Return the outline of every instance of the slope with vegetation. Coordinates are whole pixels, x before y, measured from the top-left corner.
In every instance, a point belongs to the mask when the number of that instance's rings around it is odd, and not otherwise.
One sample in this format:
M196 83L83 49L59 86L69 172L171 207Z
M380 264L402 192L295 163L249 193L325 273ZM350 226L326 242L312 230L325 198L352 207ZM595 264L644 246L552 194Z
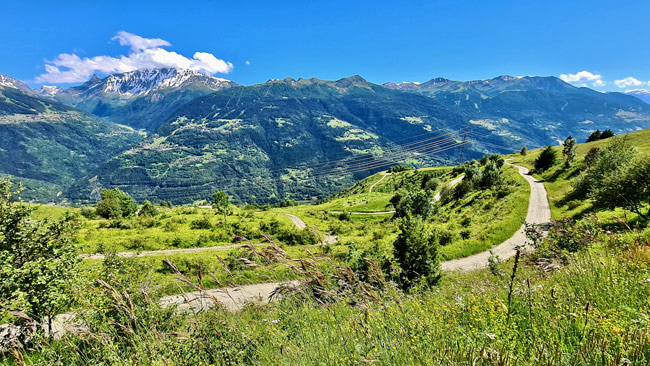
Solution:
M104 121L96 117L70 107L33 96L17 89L0 87L0 176L11 175L22 181L25 186L24 198L47 202L61 202L66 198L63 194L76 180L89 174L103 162L142 140L142 136L131 129Z
M215 256L195 257L199 262L183 262L181 258L155 258L184 289L201 292L209 286L250 281L297 279L281 286L272 294L276 301L263 305L250 304L236 314L218 308L211 310L192 305L183 311L157 303L161 293L152 266L138 266L134 259L112 256L92 266L99 269L90 279L102 278L94 285L88 281L75 288L79 295L72 297L86 309L80 320L85 328L54 341L33 337L33 349L4 354L8 362L86 364L347 364L372 363L388 364L615 365L643 365L650 362L650 281L650 231L644 215L648 214L646 168L647 130L635 134L574 146L568 138L565 147L550 147L555 156L543 172L534 173L546 183L557 221L551 223L547 237L534 227L526 228L531 252L518 252L509 262L492 255L489 268L465 273L441 273L444 251L458 243L444 244L445 224L494 233L494 220L483 220L483 216L512 215L527 197L526 186L498 154L451 169L438 169L432 174L397 169L377 184L383 173L368 179L346 193L315 205L292 206L290 202L275 208L234 207L226 223L209 222L213 232L236 225L239 216L276 215L294 213L321 231L339 228L341 240L338 245L287 246L275 235L268 244L246 246L217 257L218 265L209 264ZM347 202L358 204L354 195L376 196L378 202L388 193L396 215L355 215L332 213L326 209ZM586 194L581 211L575 216L557 203L566 195ZM638 213L623 201L607 206L612 192L639 201ZM532 150L515 158L532 168L542 151ZM176 217L166 206L157 208L161 221ZM145 219L144 215L101 221L130 223ZM213 211L183 208L183 214L200 216ZM464 173L463 181L452 189L445 184ZM586 192L580 192L584 180L595 182ZM441 200L435 204L430 198L441 188ZM612 175L605 167L614 162L617 168ZM271 232L273 227L260 224L259 230ZM211 213L207 220L216 220L217 213ZM602 150L587 154L595 145Z

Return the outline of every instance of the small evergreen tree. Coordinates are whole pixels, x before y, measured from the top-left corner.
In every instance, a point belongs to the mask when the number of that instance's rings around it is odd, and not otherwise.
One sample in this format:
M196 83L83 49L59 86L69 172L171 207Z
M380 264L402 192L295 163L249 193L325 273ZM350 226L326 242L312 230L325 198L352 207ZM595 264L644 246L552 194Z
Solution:
M520 155L525 156L527 155L528 149L525 145L520 151Z
M586 143L591 142L599 140L601 137L601 132L598 128L596 131L592 132L588 138L587 137Z
M576 156L577 144L577 143L576 139L570 136L568 136L565 140L563 144L563 155L565 158L565 167L570 167L572 163Z
M541 173L547 170L552 167L556 163L557 159L557 153L550 144L542 151L535 161L534 167L537 172Z
M231 212L230 207L230 201L228 195L223 191L217 191L213 194L211 203L212 207L222 214L223 214L224 218L224 225L228 224L227 223L227 215Z
M401 270L400 277L400 282L401 286L404 290L408 290L417 284L421 283L429 287L434 286L440 281L441 275L441 270L439 254L439 244L437 232L427 230L421 217L409 215L401 219L399 224L401 232L393 244L393 254Z
M608 129L604 131L603 132L600 136L599 140L608 139L606 138L614 137L615 135L611 129Z

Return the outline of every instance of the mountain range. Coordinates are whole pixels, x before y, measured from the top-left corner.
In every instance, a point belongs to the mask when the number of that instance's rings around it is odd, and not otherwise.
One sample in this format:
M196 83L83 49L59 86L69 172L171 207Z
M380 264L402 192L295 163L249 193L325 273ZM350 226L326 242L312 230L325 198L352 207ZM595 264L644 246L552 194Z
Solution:
M321 198L391 164L407 161L414 165L451 163L462 157L475 158L486 152L511 152L524 146L535 147L558 142L571 135L583 140L595 129L609 129L621 133L650 127L650 106L637 95L606 93L573 86L554 77L502 77L466 82L437 78L424 83L374 84L357 75L335 81L287 78L249 86L187 70L157 68L93 78L83 84L66 89L48 86L33 90L20 81L0 75L0 92L4 98L0 108L0 139L15 140L8 136L21 135L21 143L3 144L1 152L16 157L13 164L0 164L0 174L11 174L27 181L33 199L69 202L93 202L102 188L120 187L139 200L169 200L176 203L188 203L208 198L215 189L224 189L238 202L275 202L286 199L305 200ZM68 156L59 145L71 136L77 145L66 145ZM34 133L34 117L41 123ZM44 156L57 156L59 160L48 161ZM77 131L85 124L86 135ZM40 159L40 163L22 164ZM56 197L44 191L60 193Z

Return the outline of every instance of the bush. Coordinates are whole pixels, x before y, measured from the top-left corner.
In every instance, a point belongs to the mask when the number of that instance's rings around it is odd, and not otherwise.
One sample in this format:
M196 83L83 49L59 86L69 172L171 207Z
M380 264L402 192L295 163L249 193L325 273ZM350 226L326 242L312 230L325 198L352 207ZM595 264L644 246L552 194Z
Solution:
M123 217L127 217L135 213L138 207L136 202L131 196L117 188L110 190L104 189L101 194L102 199L97 205L96 210L97 214L104 218L111 218L115 219Z
M650 218L650 213L644 214L641 210L643 206L650 203L650 159L646 158L642 158L637 160L627 167L622 167L615 173L606 175L598 185L592 189L589 196L594 200L594 205L596 208L613 209L619 207L633 212L646 219Z
M527 155L528 149L525 145L520 151L520 155L525 156Z
M397 218L412 215L420 216L425 220L434 213L433 196L430 191L418 190L419 191L409 192L404 196L394 196L391 200L395 208L395 217ZM397 203L393 202L397 200Z
M150 201L146 200L145 199L142 206L139 211L139 215L142 216L156 216L158 213L157 209L154 206Z
M600 149L596 147L592 147L586 154L583 163L584 168L590 168L594 163L597 159L600 152Z
M338 219L341 221L350 221L351 217L351 214L348 212L343 212L338 215Z
M549 169L556 164L557 158L557 153L550 144L542 151L534 163L534 168L536 172L541 173Z
M440 281L441 275L438 232L427 229L421 217L416 216L414 217L408 216L400 220L399 225L401 231L397 238L393 244L393 251L394 257L399 265L400 271L400 285L404 290L408 290L419 283L428 287L436 285Z
M206 229L210 229L212 228L212 224L209 219L205 216L202 217L194 220L190 223L190 228L196 230Z
M96 218L97 214L94 208L88 207L82 207L80 211L81 216L82 216L90 220Z
M34 209L21 201L19 196L21 188L14 192L10 179L6 178L0 181L0 320L6 319L6 310L11 309L24 313L30 317L38 324L42 323L46 317L51 320L58 312L72 301L69 290L78 275L77 265L79 260L75 252L73 238L76 228L68 216L61 220L34 220L30 217Z
M393 165L395 166L391 166L388 170L389 173L394 173L411 170L413 169L410 166L406 165Z
M594 160L590 165L573 184L574 188L572 194L577 197L587 197L590 193L601 189L606 179L610 176L614 178L621 175L634 159L638 150L629 144L624 138L616 138L611 141L606 148L596 154ZM610 184L614 184L613 180Z

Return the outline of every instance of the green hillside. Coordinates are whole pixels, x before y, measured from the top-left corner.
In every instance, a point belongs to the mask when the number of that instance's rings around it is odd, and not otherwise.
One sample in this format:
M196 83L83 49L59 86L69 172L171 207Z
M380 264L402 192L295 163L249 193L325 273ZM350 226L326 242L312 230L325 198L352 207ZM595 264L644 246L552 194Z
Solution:
M125 150L142 139L142 136L131 129L106 122L96 117L61 104L34 97L13 89L5 88L0 90L0 175L10 175L23 182L25 186L24 198L47 202L65 200L64 191L78 179L88 175L92 170L111 157Z

